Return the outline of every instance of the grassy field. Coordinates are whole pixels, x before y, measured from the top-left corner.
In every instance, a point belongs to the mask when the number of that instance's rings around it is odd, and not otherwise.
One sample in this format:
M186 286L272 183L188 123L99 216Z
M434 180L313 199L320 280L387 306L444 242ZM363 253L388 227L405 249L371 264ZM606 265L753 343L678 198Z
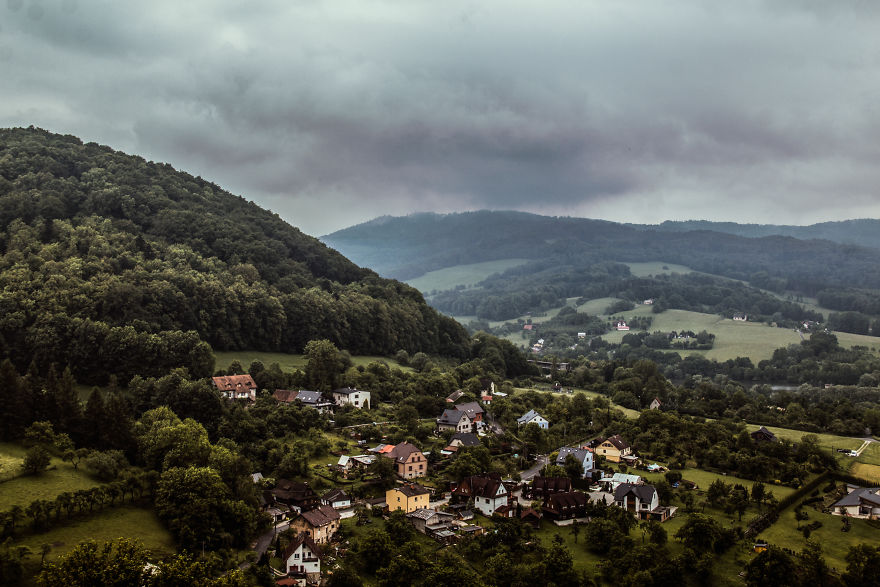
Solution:
M21 465L25 455L25 449L21 446L9 443L0 443L0 482L11 478L18 474ZM0 485L0 491L2 491L2 485Z
M754 481L695 468L688 467L680 471L684 480L692 481L697 484L698 491L706 491L714 480L721 479L724 483L731 484L740 484L751 490ZM772 492L779 500L792 493L796 490L789 487L777 485L768 484L765 484L765 490ZM642 471L636 471L635 474L638 474L650 482L658 481L664 478L665 473L649 473Z
M608 297L601 298L590 300L576 307L577 312L598 316L604 314L607 308L612 304L620 300L620 298Z
M246 371L253 360L260 360L267 368L273 363L278 363L282 371L289 372L299 369L304 369L307 363L306 356L299 354L293 354L253 351L216 351L214 354L216 362L215 369L226 369L233 360L238 360ZM393 368L400 368L404 371L412 371L411 367L400 367L394 359L380 356L352 356L352 361L355 366L368 364L375 361L383 361Z
M854 450L859 448L863 443L860 439L821 433L811 433L798 430L769 426L765 427L780 439L787 439L793 442L799 442L805 434L812 434L817 437L819 446L830 451L839 448ZM750 432L756 430L761 426L750 424L746 426Z
M53 499L58 495L66 491L73 491L90 488L101 484L81 470L75 471L72 465L57 458L53 458L49 469L40 475L36 476L21 476L0 483L0 511L4 511L15 505L26 506L36 499ZM0 460L18 459L23 455L23 448L4 443L0 445Z
M115 540L121 537L139 540L156 560L174 554L176 549L173 539L152 510L131 506L123 506L105 510L85 519L74 519L47 532L25 536L15 542L15 546L26 546L34 553L27 561L29 574L35 574L38 570L41 544L50 544L52 549L45 559L51 561L65 554L81 542L93 539L99 542Z
M858 462L870 465L875 465L880 466L880 442L875 441L868 445L858 458L854 459Z
M565 392L557 392L547 388L515 388L516 393L524 393L530 391L535 391L543 393L552 393L555 395L572 395L575 393L582 393L591 399L595 399L598 397L602 397L608 400L612 407L613 408L622 412L627 418L634 419L639 417L640 413L639 411L627 408L614 403L607 397L597 392L574 388L572 394Z
M867 464L858 462L854 462L850 470L850 473L855 476L880 484L880 466L871 464Z
M417 278L405 282L424 293L434 290L442 291L455 288L460 285L468 287L476 284L493 274L502 272L510 268L525 264L530 261L527 259L505 259L450 267L429 272Z

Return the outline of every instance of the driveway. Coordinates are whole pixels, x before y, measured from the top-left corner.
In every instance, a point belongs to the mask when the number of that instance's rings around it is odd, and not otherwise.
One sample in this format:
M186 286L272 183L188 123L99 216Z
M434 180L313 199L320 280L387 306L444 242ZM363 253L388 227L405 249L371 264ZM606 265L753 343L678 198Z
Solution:
M536 461L534 465L528 469L520 473L521 480L524 481L531 480L547 463L548 458L547 455L538 455Z

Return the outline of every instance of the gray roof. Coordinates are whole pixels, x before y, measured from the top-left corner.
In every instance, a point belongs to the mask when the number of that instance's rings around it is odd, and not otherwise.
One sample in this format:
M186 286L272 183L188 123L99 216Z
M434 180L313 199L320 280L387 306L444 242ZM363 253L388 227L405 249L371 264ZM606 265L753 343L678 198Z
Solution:
M876 495L879 490L880 492L880 487L875 487L871 488L857 488L832 505L832 507L843 506L858 506L863 500L878 506L880 506L880 495Z
M298 400L304 404L312 404L325 403L322 393L317 391L300 390L296 398Z
M650 503L651 502L656 491L654 487L650 485L636 485L628 483L622 483L615 489L614 496L615 501L622 501L626 495L632 493L641 501Z
M426 521L432 517L436 516L452 518L453 514L423 508L419 508L408 514L407 513L407 517L416 518L421 519Z
M438 424L451 425L455 426L461 421L462 415L465 415L465 413L459 410L455 410L447 409L443 413L439 419L437 420Z
M353 393L370 393L363 390L359 390L355 388L341 388L333 391L334 394L338 394L349 395Z
M543 417L533 409L525 414L516 421L520 424L527 423L537 417Z
M455 433L450 440L450 444L456 440L460 441L461 445L465 447L475 446L479 446L481 444L479 438L476 434L472 433Z
M483 408L476 402L468 402L461 404L456 404L455 407L458 410L466 413L470 419L474 419L476 415L484 413Z
M559 450L558 456L555 464L559 466L564 466L566 458L569 454L575 457L582 465L587 459L589 452L585 449L566 447L564 447Z

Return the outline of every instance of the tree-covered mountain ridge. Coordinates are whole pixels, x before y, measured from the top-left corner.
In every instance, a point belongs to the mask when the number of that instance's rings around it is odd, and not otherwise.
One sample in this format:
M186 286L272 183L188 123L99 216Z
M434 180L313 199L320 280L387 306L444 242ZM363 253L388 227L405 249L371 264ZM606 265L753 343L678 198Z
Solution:
M182 365L201 377L214 369L210 348L300 352L309 340L323 337L356 354L390 354L400 349L457 356L465 352L467 336L461 325L429 308L419 292L404 284L379 277L283 221L280 217L201 178L106 147L33 128L0 129L0 352L23 368L33 359L45 365L53 362L72 365L79 381L98 382L111 375L158 374Z
M801 239L779 234L752 238L718 230L705 230L713 224L696 223L697 230L685 230L688 224L678 224L679 231L668 225L630 225L584 218L542 216L523 212L483 211L449 214L420 213L404 217L383 217L324 236L322 240L360 264L397 279L411 279L433 270L469 263L517 258L541 260L544 266L583 266L606 261L629 262L659 261L685 265L695 270L742 280L773 290L792 290L815 294L829 287L880 288L880 251L873 248L816 239ZM863 232L864 225L873 223L880 230L880 220L851 221ZM832 232L839 235L847 231L843 228Z

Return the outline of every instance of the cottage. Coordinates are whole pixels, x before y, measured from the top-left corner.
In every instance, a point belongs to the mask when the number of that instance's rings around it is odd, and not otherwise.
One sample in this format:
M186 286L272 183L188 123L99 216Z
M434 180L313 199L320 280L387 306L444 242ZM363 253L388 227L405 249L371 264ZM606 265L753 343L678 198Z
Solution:
M572 491L572 485L570 477L545 477L538 475L533 478L531 486L526 491L528 499L545 501L552 495L558 493L566 493Z
M314 509L304 512L290 523L290 528L296 531L307 533L317 544L323 544L329 542L337 532L339 528L341 516L336 510L327 505L321 505Z
M320 566L322 554L320 549L312 538L306 532L301 532L284 550L282 558L285 562L285 569L288 576L297 582L288 584L305 585L309 583L317 584L320 580Z
M618 486L614 492L614 504L630 512L639 519L646 520L654 520L662 522L673 515L678 508L672 507L661 507L656 489L650 485L637 485L625 483Z
M661 406L662 404L660 400L656 397L652 400L652 401L649 407L649 409L654 410L658 410Z
M537 530L540 529L540 524L542 517L541 513L532 508L526 508L520 513L520 518L522 522L528 524Z
M473 428L473 421L468 416L466 412L456 409L446 409L437 421L438 432L451 430L457 432L472 432Z
M546 501L542 507L543 513L555 521L585 517L589 501L587 495L581 492L571 491L572 492L557 493L550 496Z
M243 375L232 375L212 377L212 381L214 385L220 392L222 396L228 399L245 399L255 402L257 386L250 374Z
M733 320L736 321L747 321L747 314L741 313L735 313L733 316Z
M308 483L291 481L286 479L278 479L275 489L270 490L274 500L286 505L296 512L303 512L308 511L318 506L320 502L319 497L309 485Z
M473 499L475 509L479 510L483 515L489 517L496 513L509 517L511 512L507 509L501 510L502 506L510 506L510 493L497 473L489 473L465 478L453 491L453 498L457 501L466 501Z
M456 516L451 513L437 511L428 509L421 508L406 514L407 519L412 523L416 530L427 535L432 536L443 530L447 530L451 525Z
M370 409L371 393L367 391L359 390L355 388L343 388L332 391L332 395L336 406L352 405L357 408Z
M518 426L523 426L533 422L543 429L547 429L549 426L549 422L534 410L529 410L527 413L520 417L517 421Z
M592 473L594 469L593 462L593 455L592 451L586 448L580 448L564 447L559 449L555 465L564 467L567 459L569 455L576 459L581 465L582 469L582 479L589 476L592 477Z
M449 444L442 452L451 454L457 452L459 448L480 446L481 444L479 437L475 434L469 432L467 433L455 433L450 440Z
M596 454L603 456L609 461L617 463L621 462L623 456L629 455L633 452L631 446L619 435L614 435L601 442L595 449Z
M405 479L410 479L418 477L424 477L427 473L427 460L421 450L410 443L404 442L394 446L389 452L380 453L383 457L393 459L397 475Z
M329 491L321 497L321 503L324 505L328 505L338 510L341 509L345 509L351 507L351 497L342 489L337 488Z
M385 501L389 511L401 510L405 513L409 513L419 509L428 509L430 491L419 484L409 483L391 489L386 492Z
M484 409L476 402L468 402L461 404L455 404L455 409L465 413L472 422L481 422L483 419Z
M773 433L763 426L762 425L759 429L749 434L754 442L778 442L777 437Z
M848 494L831 506L831 513L838 515L849 516L857 518L872 519L876 519L880 518L880 487L871 487L865 488L852 485L847 485Z
M615 326L617 331L629 331L630 327L627 325L625 321L618 321Z

